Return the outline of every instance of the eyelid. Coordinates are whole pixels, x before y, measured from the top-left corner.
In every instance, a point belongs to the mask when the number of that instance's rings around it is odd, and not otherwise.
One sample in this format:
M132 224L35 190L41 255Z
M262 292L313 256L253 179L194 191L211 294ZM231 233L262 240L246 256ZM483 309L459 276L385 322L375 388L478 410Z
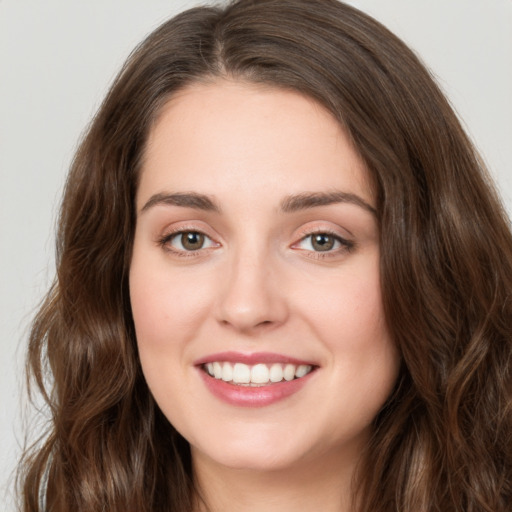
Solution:
M222 245L216 236L211 234L211 229L202 226L203 222L196 223L194 222L190 223L176 223L165 229L163 233L157 236L156 243L165 250L178 256L185 257L196 257L206 253ZM354 250L356 243L353 239L347 237L339 233L340 229L338 230L329 226L321 225L316 225L309 227L308 225L300 227L302 228L294 238L296 241L288 247L300 251L308 257L315 259L320 259L332 257L338 257ZM174 237L184 233L201 233L209 242L208 246L190 250L173 247L170 243ZM307 249L300 246L306 239L319 234L323 234L335 238L337 246L324 251L319 251L312 249Z
M339 232L332 228L323 226L317 226L309 228L306 227L302 227L300 232L298 241L292 244L291 248L301 251L310 258L321 259L332 257L336 257L350 252L354 250L356 246L356 242L340 234ZM318 234L324 234L333 237L339 245L338 247L324 251L316 251L312 249L305 249L298 246L307 239Z
M210 230L196 225L198 224L182 224L174 225L164 230L163 233L157 236L156 243L165 250L178 256L185 257L192 257L197 256L205 251L208 251L221 245L209 232ZM176 248L170 245L173 238L185 233L199 233L209 240L212 243L207 247L203 247L196 250L189 250Z
M170 234L165 238L167 238L167 242L172 248L181 252L195 252L215 246L215 242L207 235L201 232L194 230L180 230L180 231ZM180 240L184 235L192 233L198 234L204 237L204 242L208 245L204 245L198 249L189 249L176 247L173 242L177 241L181 244Z

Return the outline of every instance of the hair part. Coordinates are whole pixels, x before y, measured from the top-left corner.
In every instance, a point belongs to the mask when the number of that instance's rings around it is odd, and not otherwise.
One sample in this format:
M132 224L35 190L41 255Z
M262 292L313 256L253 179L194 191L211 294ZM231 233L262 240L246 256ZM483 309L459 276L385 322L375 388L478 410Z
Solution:
M344 128L367 167L375 186L380 229L382 294L388 327L404 359L395 390L374 422L374 433L360 466L355 491L362 512L453 510L505 512L512 501L512 329L512 239L508 221L484 168L446 99L419 60L402 42L369 16L335 0L239 0L224 7L194 8L175 17L153 32L130 56L93 121L73 161L61 209L57 245L57 278L34 322L30 338L28 370L47 401L53 422L44 444L27 453L21 479L24 512L117 511L192 510L196 497L188 445L160 412L145 383L138 358L128 291L128 274L136 218L134 202L148 134L166 101L192 83L226 78L301 92L327 108ZM46 368L52 375L52 388L45 385Z

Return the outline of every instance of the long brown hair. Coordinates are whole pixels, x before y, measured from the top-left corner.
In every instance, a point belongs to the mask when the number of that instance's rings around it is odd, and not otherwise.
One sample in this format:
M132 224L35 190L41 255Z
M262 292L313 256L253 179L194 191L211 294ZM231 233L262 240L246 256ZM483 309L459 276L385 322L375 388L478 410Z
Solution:
M223 7L197 8L184 12L155 30L132 54L105 99L79 149L69 175L61 211L57 247L57 278L32 326L29 351L29 372L48 404L52 420L46 438L26 453L20 477L24 512L191 511L195 492L188 445L159 411L143 379L136 348L127 281L135 222L134 197L147 134L162 105L178 90L193 82L223 77L296 90L323 104L344 126L374 179L381 236L381 273L383 300L389 329L402 355L402 368L394 392L375 419L374 433L358 473L357 488L362 512L429 511L506 512L512 502L512 239L509 223L479 159L445 98L416 56L398 39L369 16L335 0L240 0Z

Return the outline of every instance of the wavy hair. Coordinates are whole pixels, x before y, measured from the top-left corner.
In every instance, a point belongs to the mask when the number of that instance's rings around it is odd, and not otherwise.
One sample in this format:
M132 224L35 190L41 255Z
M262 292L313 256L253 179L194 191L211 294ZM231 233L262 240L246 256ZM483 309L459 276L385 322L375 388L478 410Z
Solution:
M192 511L195 491L188 444L171 426L156 405L143 378L138 356L128 293L128 275L135 222L134 196L148 132L165 102L177 91L195 82L225 77L298 91L325 106L346 130L374 180L380 229L382 295L389 330L402 355L401 372L394 391L374 421L373 434L360 467L355 489L361 512L426 511L505 512L512 502L512 237L508 220L481 162L446 99L414 53L384 27L364 13L335 0L239 0L222 7L198 7L178 15L153 32L129 57L94 119L77 152L66 185L58 230L56 279L32 326L27 370L47 402L52 419L46 437L26 453L19 478L23 512L99 512Z

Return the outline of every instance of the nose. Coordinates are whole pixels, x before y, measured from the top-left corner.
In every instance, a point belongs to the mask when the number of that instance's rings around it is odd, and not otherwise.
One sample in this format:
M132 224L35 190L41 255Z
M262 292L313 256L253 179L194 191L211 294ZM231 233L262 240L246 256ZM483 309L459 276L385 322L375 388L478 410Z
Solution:
M217 305L217 319L222 324L245 334L253 334L262 330L270 329L284 323L288 316L288 303L283 283L278 277L279 272L272 263L271 259L263 252L256 254L249 254L245 251L230 260L225 276L219 276L222 283Z

